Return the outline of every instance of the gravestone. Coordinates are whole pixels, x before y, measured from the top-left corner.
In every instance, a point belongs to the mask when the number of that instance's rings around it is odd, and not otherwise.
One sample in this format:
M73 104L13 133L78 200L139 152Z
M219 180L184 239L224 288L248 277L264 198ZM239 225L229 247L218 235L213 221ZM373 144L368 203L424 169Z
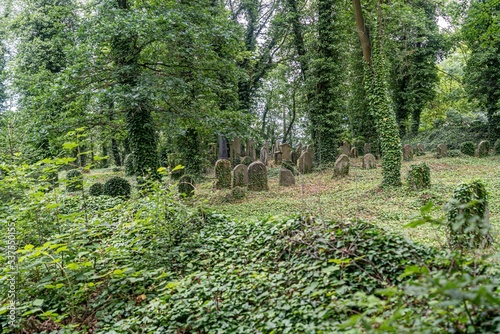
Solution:
M218 145L214 143L210 143L209 146L209 160L211 164L215 164L216 161L218 157L217 146Z
M289 186L295 185L295 178L292 172L288 169L284 168L280 168L278 179L279 179L279 185L282 186L288 187Z
M300 157L300 155L302 152L302 145L303 144L299 143L296 148L295 151L296 153L297 151L297 156Z
M417 144L416 149L416 154L420 156L425 155L425 148L423 144L422 143L418 143L420 144Z
M485 140L484 140L480 142L477 147L477 156L480 157L484 157L489 155L489 141Z
M309 152L312 160L314 160L314 154L315 154L314 150L314 146L311 144L310 144L306 146L305 151Z
M363 148L363 152L365 155L369 153L371 153L371 144L369 143L365 143Z
M291 160L293 165L297 165L297 160L298 162L299 155L297 150L293 150L291 153Z
M228 152L228 145L226 140L224 136L219 134L218 137L218 142L219 150L218 159L226 159L229 157Z
M261 148L259 157L261 162L265 165L267 165L269 155L268 150L267 143L264 143L264 146Z
M301 174L304 174L311 173L313 168L313 159L311 153L307 151L303 151L298 160L298 169Z
M350 155L351 147L349 142L345 141L343 141L342 146L340 148L341 154L348 156Z
M280 145L280 149L282 156L282 160L287 160L291 161L291 148L289 144L288 143L284 143Z
M439 158L446 157L447 155L447 147L446 145L441 143L437 146L437 150L436 157Z
M193 196L195 191L194 182L193 178L189 175L183 175L180 179L178 185L178 190L180 194L184 194L188 197L192 197Z
M372 169L376 168L376 160L374 156L370 153L366 154L365 154L362 160L362 168L365 169Z
M405 161L409 161L413 160L413 156L414 154L412 146L408 144L405 144L403 147L403 160Z
M256 159L256 155L255 142L252 140L247 140L246 151L246 155L249 156L254 162Z
M240 187L246 187L248 183L248 168L247 166L243 164L239 164L232 170L231 175L231 188Z
M230 161L234 164L238 164L240 160L241 156L241 142L239 138L237 137L236 137L231 141L230 146Z
M334 177L343 177L348 175L349 171L350 162L348 156L344 154L341 154L334 164Z
M352 147L350 151L350 157L353 158L358 158L358 152L357 147Z
M216 162L215 167L215 188L218 189L230 188L231 186L231 173L232 169L230 160L225 159L220 159Z
M256 161L248 166L248 190L253 191L268 191L267 172L266 166L260 161Z

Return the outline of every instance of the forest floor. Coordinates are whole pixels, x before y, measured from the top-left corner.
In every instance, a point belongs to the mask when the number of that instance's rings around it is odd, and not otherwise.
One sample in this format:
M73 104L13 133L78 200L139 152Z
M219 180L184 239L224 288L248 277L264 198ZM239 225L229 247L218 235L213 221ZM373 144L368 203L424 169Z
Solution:
M445 217L444 206L452 196L454 190L460 183L476 179L480 179L486 182L489 199L490 220L496 232L500 231L500 155L483 158L467 157L458 157L437 159L433 154L428 153L424 156L419 156L409 162L403 162L401 174L405 185L400 188L382 190L380 186L382 179L380 160L376 169L366 170L361 169L361 158L351 160L349 176L345 178L333 178L333 169L326 169L311 174L296 176L296 186L281 188L278 184L278 168L268 169L270 191L266 192L247 192L246 197L240 200L232 200L229 190L213 191L213 177L197 187L198 198L205 201L208 206L235 219L246 220L257 220L272 216L286 216L309 213L327 220L350 221L360 219L402 234L410 239L439 247L446 244L445 228L428 224L414 228L403 227L419 216L421 207L430 200L442 209L435 212L435 217ZM431 169L432 188L420 191L413 191L405 184L410 165L424 161ZM494 248L499 249L498 243Z

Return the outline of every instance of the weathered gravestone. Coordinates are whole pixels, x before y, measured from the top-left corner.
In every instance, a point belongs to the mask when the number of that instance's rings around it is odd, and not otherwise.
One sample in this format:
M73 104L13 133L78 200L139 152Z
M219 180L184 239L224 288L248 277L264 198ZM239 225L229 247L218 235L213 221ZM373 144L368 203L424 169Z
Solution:
M436 157L439 158L446 157L447 155L447 147L446 145L441 143L437 146L437 150Z
M235 137L230 143L230 160L232 163L233 164L239 164L241 156L241 142L239 138L237 137Z
M477 156L480 157L484 157L489 155L490 146L489 141L485 140L484 140L480 142L477 147Z
M352 158L357 158L358 156L358 152L357 147L352 147L350 151L350 155L348 155Z
M231 186L231 174L232 168L231 163L229 160L225 159L220 159L216 162L215 167L215 188L218 189L230 188Z
M291 148L289 144L288 143L284 143L280 145L280 149L282 156L282 160L287 160L291 161Z
M311 173L313 168L313 159L311 153L307 151L303 151L298 160L298 169L301 174L304 174Z
M261 162L265 165L267 165L268 159L269 156L267 143L264 143L264 146L261 148L259 157Z
M413 148L411 145L407 144L406 143L403 147L403 160L405 161L409 161L413 160L413 154L414 156Z
M370 153L366 154L365 154L362 160L362 168L365 169L372 169L376 168L376 160L374 156Z
M314 146L311 144L310 144L306 146L305 151L309 152L312 160L314 160L314 154L315 154L314 150Z
M295 151L296 153L297 151L297 156L300 157L300 155L302 152L302 145L303 144L299 143L296 148Z
M346 154L341 154L334 164L334 177L343 177L348 175L349 171L350 163L349 158Z
M178 190L180 194L184 194L188 197L193 197L195 190L193 177L189 175L183 175L180 179L178 185Z
M349 156L351 148L351 146L349 142L346 141L345 140L340 148L341 154L343 154L347 156Z
M254 161L248 168L248 190L253 191L268 191L267 171L266 167L263 163L259 161Z
M246 187L248 183L248 168L247 166L243 164L239 164L232 170L231 175L231 186L232 188L237 187Z
M369 143L365 143L363 148L363 152L365 155L369 153L371 153L371 144Z
M282 186L286 186L284 187L295 185L295 178L292 172L288 169L284 168L280 168L279 175L278 180L279 178L279 185Z
M415 152L418 156L422 156L425 155L425 148L423 144L422 143L418 143L420 144L417 144Z
M299 159L299 154L297 150L293 150L291 153L291 161L293 165L297 165L298 157Z
M246 155L248 156L254 161L256 160L256 156L255 143L253 140L247 140L246 151Z

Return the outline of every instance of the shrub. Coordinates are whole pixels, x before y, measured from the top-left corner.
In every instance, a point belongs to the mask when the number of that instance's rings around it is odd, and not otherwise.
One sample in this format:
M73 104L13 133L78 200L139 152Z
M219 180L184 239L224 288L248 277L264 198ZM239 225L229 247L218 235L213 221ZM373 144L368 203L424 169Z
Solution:
M470 248L489 245L491 241L488 206L487 192L484 183L480 180L476 180L469 183L460 184L455 190L452 198L447 205L447 224L449 240L451 248Z
M500 139L497 139L494 144L494 150L496 155L500 155Z
M75 169L71 170L67 173L67 182L66 187L67 191L72 192L77 191L82 189L83 185L83 178L82 174L79 170Z
M408 186L414 190L418 190L431 187L430 169L428 165L424 163L419 164L411 165L408 175L407 182L408 180Z
M131 192L131 186L129 182L123 178L119 177L114 177L106 181L103 187L103 194L106 195L114 197L118 197L122 196L125 197L129 197Z
M89 191L90 196L99 196L103 195L103 184L99 182L96 182L90 186Z
M189 175L186 174L181 177L178 183L178 192L188 197L190 197L194 195L195 188L194 187L194 181L193 176Z
M460 151L464 154L470 156L474 156L475 146L475 144L471 141L466 141L461 144Z
M457 157L462 156L462 152L460 150L456 149L451 149L453 150L448 150L447 152L447 156L450 157Z

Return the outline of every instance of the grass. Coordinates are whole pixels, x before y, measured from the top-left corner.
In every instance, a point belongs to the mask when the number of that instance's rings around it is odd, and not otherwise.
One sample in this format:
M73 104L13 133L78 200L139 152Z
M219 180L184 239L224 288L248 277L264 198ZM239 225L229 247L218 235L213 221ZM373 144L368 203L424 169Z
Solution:
M500 224L500 156L491 156L486 158L460 157L436 159L431 153L408 162L403 162L402 171L402 178L405 183L410 164L426 162L431 169L431 189L415 192L405 186L393 189L379 189L382 180L380 161L377 170L361 170L361 159L351 159L351 169L348 177L341 179L333 178L333 169L328 169L312 174L298 176L294 187L279 187L276 170L269 170L269 192L248 192L245 199L238 201L229 201L229 190L214 191L212 187L213 178L197 186L198 199L205 199L210 207L221 213L231 215L232 219L249 220L256 220L271 216L287 216L291 214L311 214L330 220L350 221L358 218L402 234L413 240L437 246L444 246L446 242L444 229L428 225L410 229L403 226L418 216L421 207L431 199L435 205L444 205L449 199L459 183L479 178L486 182L490 200L490 220L496 231ZM437 214L444 215L444 211Z

